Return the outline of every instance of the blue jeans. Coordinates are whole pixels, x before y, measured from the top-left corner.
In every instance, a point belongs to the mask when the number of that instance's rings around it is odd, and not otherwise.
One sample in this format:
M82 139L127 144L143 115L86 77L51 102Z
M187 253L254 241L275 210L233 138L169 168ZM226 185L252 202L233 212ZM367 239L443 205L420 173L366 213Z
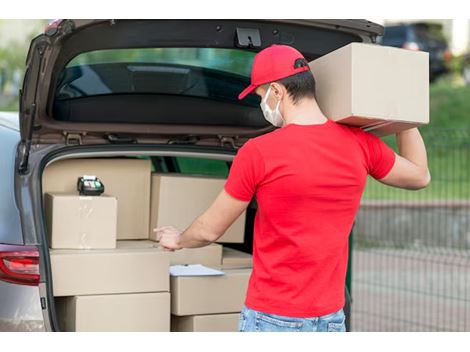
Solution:
M270 314L251 309L244 305L240 314L238 328L238 332L326 332L346 332L345 321L345 315L343 309L333 313L324 316L304 318L292 317Z

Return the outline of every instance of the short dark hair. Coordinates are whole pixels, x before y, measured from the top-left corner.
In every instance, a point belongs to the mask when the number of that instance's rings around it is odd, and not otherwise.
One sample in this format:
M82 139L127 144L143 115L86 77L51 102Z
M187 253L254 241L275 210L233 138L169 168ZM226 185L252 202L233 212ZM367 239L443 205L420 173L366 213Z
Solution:
M296 104L300 99L308 97L311 98L315 98L315 80L312 71L308 70L284 78L276 81L278 83L284 85L288 93L292 100L293 104Z

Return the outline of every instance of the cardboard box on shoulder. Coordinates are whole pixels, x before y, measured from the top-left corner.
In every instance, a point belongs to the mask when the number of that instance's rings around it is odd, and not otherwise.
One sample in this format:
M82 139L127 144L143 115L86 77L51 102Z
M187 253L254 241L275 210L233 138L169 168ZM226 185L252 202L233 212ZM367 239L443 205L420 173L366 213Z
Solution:
M429 123L429 54L425 52L418 52L398 48L362 43L352 43L327 54L309 63L311 69L316 82L316 99L323 113L329 118L338 122L355 126L360 126L365 130L380 136L391 134L407 129Z

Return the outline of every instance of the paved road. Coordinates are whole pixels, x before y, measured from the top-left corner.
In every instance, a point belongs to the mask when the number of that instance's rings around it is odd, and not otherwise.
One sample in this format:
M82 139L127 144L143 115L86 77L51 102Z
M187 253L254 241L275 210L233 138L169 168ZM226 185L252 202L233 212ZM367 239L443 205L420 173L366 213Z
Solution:
M353 280L352 284L353 298L353 304L352 327L353 331L470 331L470 251L436 250L375 250L355 250L353 257Z

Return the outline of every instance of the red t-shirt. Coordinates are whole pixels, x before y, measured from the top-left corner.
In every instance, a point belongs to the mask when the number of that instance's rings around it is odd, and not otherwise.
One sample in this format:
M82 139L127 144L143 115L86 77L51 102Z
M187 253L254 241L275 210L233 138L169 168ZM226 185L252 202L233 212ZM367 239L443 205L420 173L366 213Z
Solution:
M250 139L237 152L224 187L227 193L240 200L249 201L255 194L258 206L255 217L253 247L253 270L250 278L245 301L246 307L267 313L295 317L316 317L332 313L344 307L344 289L348 258L348 239L359 205L368 174L377 179L385 177L393 166L396 155L379 137L355 127L349 127L329 120L325 123L312 125L289 124L270 133Z

